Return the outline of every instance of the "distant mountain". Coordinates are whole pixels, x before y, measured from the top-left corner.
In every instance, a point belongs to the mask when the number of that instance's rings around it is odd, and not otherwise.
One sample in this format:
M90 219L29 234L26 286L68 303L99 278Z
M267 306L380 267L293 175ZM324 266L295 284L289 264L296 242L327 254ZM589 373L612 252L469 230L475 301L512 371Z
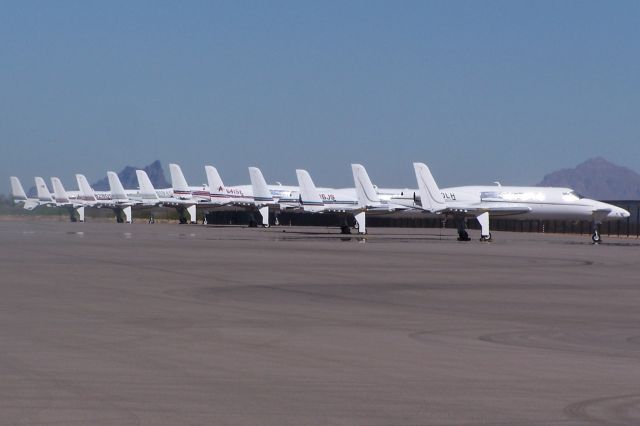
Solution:
M640 200L640 174L630 169L612 163L601 157L597 157L588 160L571 169L562 169L546 175L538 186L570 187L585 196L601 200Z
M142 169L147 173L151 181L155 188L165 188L170 187L170 185L165 178L163 169L159 160L157 160ZM138 167L127 166L119 172L118 175L125 189L138 189L138 184L136 170L141 169ZM94 190L104 191L109 190L109 185L108 180L106 177L101 180L96 182L92 186Z

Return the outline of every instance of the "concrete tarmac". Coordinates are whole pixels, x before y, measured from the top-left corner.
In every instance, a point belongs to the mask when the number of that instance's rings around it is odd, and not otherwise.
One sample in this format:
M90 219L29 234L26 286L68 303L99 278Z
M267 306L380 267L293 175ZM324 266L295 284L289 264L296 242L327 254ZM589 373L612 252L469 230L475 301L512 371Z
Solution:
M256 229L194 225L83 223L17 221L0 223L0 423L26 425L500 425L640 425L640 246L637 240L608 238L603 245L591 246L589 236L495 233L493 243L456 242L454 232L429 229L371 229L368 238L340 238L332 228L286 228Z

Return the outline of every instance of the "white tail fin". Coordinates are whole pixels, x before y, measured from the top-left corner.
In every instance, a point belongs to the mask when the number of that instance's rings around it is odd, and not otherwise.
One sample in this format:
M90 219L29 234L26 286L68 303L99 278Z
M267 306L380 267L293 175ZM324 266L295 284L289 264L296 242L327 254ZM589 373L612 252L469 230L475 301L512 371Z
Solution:
M300 193L300 202L305 211L321 211L324 207L324 203L309 173L305 170L297 169L296 173L298 181Z
M443 196L434 179L428 167L423 163L414 163L414 168L417 180L420 196L422 209L432 212L437 212L446 208L447 206Z
M128 197L120 180L117 174L112 171L108 171L107 174L111 195L112 200L127 200Z
M98 201L93 190L89 184L85 176L81 174L76 174L76 177L82 200L93 202Z
M362 206L369 206L379 204L380 200L364 166L357 164L351 164L358 202Z
M219 193L224 189L224 185L222 180L216 168L210 165L206 165L205 168L207 179L208 186L211 193Z
M14 201L26 201L27 197L25 192L18 178L14 176L11 176L10 179L11 183L12 197Z
M139 190L139 194L142 199L151 200L158 200L159 198L146 172L142 170L136 170L137 179L138 179Z
M57 177L52 177L51 180L55 198L56 203L60 204L61 203L69 203L69 198L62 184L61 180Z
M192 197L190 189L179 165L175 164L169 164L171 179L172 186L173 190L175 196L182 199L188 199Z
M269 190L266 182L260 169L253 167L249 167L249 171L253 192L254 204L258 205L262 205L274 202L273 196Z
M52 196L43 178L41 177L35 177L35 181L37 192L38 199L42 202L52 202L53 200Z

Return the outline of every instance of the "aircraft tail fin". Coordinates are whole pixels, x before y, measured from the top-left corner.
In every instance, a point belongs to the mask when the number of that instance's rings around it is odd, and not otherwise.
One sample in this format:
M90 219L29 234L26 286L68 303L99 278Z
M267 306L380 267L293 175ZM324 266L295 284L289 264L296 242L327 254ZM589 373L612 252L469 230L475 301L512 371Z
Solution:
M320 211L324 208L324 203L309 173L306 170L298 169L296 171L300 192L300 203L305 211Z
M379 204L380 200L374 186L371 181L365 168L359 164L351 164L358 202L362 206L369 206Z
M252 188L253 192L254 204L259 205L269 204L274 202L273 196L268 188L266 181L260 169L255 167L249 167L249 171Z
M422 207L422 209L432 212L437 212L446 208L446 202L429 169L424 163L414 163L414 168L417 180Z
M207 178L207 182L211 193L217 192L221 192L224 188L224 184L216 168L210 165L206 165L205 168Z
M14 202L22 201L26 201L27 197L25 192L19 179L15 176L10 176L12 196Z
M52 196L43 178L41 177L35 177L35 181L37 192L38 200L44 202L52 202L53 200Z
M179 165L171 163L173 164L169 164L171 178L171 182L174 194L180 198L191 198L191 191L189 187L182 171Z
M57 177L51 177L51 181L54 192L55 200L57 204L64 203L69 203L69 198L62 184L61 180Z
M94 192L85 176L82 174L76 174L76 178L82 199L86 201L97 201L97 199Z
M112 171L108 171L107 174L112 200L127 200L128 198L120 179L116 173Z
M138 180L139 190L139 195L144 199L156 200L159 199L154 187L149 178L147 174L144 170L136 170L136 175Z

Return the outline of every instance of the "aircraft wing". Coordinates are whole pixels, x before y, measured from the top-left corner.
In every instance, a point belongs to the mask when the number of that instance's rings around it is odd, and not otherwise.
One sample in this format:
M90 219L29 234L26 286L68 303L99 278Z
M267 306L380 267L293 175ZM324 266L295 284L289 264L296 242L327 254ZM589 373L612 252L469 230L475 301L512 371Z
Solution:
M531 212L532 210L529 206L513 203L500 203L483 202L479 203L475 203L466 205L454 203L449 203L448 207L445 211L453 213L460 212L468 213L470 215L476 216L482 213L487 212L494 216L501 216L525 214Z

